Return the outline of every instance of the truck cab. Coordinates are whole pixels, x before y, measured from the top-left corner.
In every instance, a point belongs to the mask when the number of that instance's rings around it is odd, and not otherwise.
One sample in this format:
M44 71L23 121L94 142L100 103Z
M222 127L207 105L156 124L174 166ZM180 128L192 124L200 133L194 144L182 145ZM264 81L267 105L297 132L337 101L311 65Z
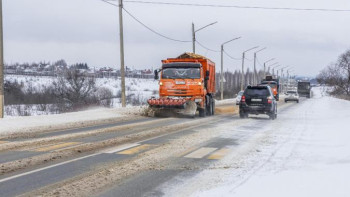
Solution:
M192 96L197 97L197 104L200 99L202 94L206 91L204 87L204 74L203 69L200 63L194 63L188 62L190 63L169 63L163 64L160 72L159 89L159 93L160 97L183 97Z

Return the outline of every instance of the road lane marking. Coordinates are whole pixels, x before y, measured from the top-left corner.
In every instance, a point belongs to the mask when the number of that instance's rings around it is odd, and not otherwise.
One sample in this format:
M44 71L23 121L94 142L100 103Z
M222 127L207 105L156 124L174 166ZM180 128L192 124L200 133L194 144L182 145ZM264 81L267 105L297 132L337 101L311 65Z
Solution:
M50 146L46 147L39 148L34 150L36 152L44 152L51 151L53 150L62 148L70 146L75 145L82 143L83 142L65 142L67 143L63 143Z
M60 163L49 166L42 168L34 170L20 174L13 176L5 178L0 180L0 183L4 182L17 178L31 174L42 171L48 169L52 168L66 164L77 161L87 158L95 156L100 154L102 153L94 153L96 154L89 155L74 159L70 160Z
M184 156L184 157L189 158L202 158L207 155L215 151L216 150L218 149L216 148L206 147L202 147L204 148L201 148L189 154Z
M194 148L192 148L182 152L176 155L176 157L182 157L190 153L191 152L196 151L194 150L198 149L198 147Z
M136 143L134 144L127 144L116 147L103 151L102 153L114 153L122 151L136 146L138 146L141 144L136 144Z
M223 149L220 149L216 151L215 152L208 156L208 160L209 159L217 160L222 158L230 152L230 149L226 148L221 148Z
M123 154L127 155L136 154L149 149L155 146L156 145L146 144L142 144L144 145L137 146L133 148L128 149L120 152L117 152L117 154Z

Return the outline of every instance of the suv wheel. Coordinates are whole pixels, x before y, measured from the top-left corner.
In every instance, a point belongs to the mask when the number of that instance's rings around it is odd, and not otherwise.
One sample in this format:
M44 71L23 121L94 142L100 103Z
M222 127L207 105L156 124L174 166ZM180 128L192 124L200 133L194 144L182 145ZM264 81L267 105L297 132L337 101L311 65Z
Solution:
M275 120L277 117L277 109L275 109L274 112L270 113L269 116L271 120Z
M244 119L242 118L248 118L248 114L244 112L240 112L240 114L239 112L240 118Z

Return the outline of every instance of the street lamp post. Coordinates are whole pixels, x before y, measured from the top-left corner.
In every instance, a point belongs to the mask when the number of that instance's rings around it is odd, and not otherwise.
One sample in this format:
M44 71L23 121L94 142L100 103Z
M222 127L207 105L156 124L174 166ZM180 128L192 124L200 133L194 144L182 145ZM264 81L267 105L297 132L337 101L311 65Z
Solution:
M281 78L280 76L281 82L281 90L282 92L286 90L285 89L284 86L285 88L285 84L284 81L285 83L284 76L283 69L284 71L284 69L289 67L290 66L287 66L283 67L279 70L281 70Z
M280 62L276 62L272 64L267 66L268 67L268 71L270 71L270 67L279 63ZM266 79L266 74L265 77Z
M280 66L282 65L277 65L273 67L272 68L273 71L272 76L275 77L275 68L276 68ZM271 64L270 66L272 66ZM278 71L277 70L277 72L278 72ZM278 75L278 74L277 73L277 75Z
M294 70L292 69L288 69L287 72L287 76L288 82L287 82L289 85L290 77L290 72Z
M275 58L270 59L268 60L263 63L264 67L264 79L266 76L266 63L267 63L271 61L275 60Z
M258 82L257 75L256 64L256 60L257 56L256 55L257 53L266 49L266 47L263 48L259 50L254 53L254 85L257 85L257 80Z
M223 100L223 90L224 92L223 83L223 59L224 45L230 42L241 38L242 37L238 37L233 39L232 39L221 44L221 67L220 82L220 88L221 96L221 100Z
M195 31L195 26L193 22L192 25L192 41L193 49L193 53L195 53L195 47L196 37L195 33L209 26L213 25L217 23L217 21L212 23L211 23L196 30Z
M241 75L242 73L241 80L241 90L243 90L244 86L245 77L244 76L244 67L245 53L254 49L258 48L260 46L257 46L253 47L243 52L242 57L242 70Z

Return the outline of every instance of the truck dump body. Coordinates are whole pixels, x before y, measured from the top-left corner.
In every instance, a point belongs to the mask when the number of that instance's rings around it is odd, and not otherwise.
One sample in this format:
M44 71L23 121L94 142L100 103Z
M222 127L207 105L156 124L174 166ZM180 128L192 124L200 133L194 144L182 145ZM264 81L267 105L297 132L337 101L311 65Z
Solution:
M210 107L208 114L213 114L215 89L215 63L214 63L206 57L191 53L185 53L176 58L169 58L165 60L162 60L162 67L160 71L159 92L159 98L153 98L148 100L149 107L160 108L189 109L187 108L195 109L204 110Z

